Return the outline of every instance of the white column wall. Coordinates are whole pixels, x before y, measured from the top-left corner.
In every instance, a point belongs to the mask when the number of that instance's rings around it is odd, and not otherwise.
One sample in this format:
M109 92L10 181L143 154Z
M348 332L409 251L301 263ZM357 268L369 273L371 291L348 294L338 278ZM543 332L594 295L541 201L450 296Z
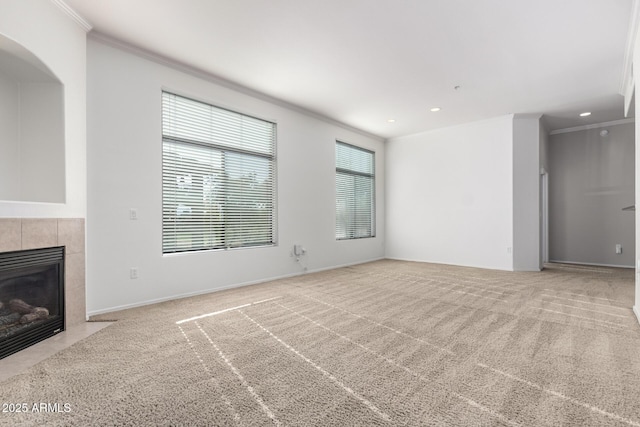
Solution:
M78 24L74 22L50 1L36 0L2 0L0 10L0 34L20 44L39 58L64 85L64 132L65 196L65 203L44 203L0 201L0 217L14 217L85 218L86 212L86 33Z
M515 115L513 123L513 219L514 228L513 243L513 269L517 271L540 271L540 265L540 127L540 116Z
M640 195L640 105L640 98L637 93L635 96L635 175L635 204L636 208L635 215L635 224L636 228L635 239L635 269L636 273L635 286L635 302L633 310L640 323L640 216L638 214ZM640 31L637 32L635 40L635 46L633 54L633 66L634 70L640 70Z

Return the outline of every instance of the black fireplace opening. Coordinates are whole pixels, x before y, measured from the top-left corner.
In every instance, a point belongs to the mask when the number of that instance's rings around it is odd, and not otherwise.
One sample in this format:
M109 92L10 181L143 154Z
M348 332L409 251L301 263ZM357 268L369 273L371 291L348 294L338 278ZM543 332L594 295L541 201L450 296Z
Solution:
M12 354L54 335L64 330L64 247L46 248L0 253L0 359Z

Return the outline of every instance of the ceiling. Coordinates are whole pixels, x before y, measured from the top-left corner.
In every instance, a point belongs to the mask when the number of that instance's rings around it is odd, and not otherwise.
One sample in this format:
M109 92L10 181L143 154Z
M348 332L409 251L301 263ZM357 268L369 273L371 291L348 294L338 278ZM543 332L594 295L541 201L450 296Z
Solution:
M260 0L65 0L67 4L93 27L93 31L174 60L229 81L384 138L390 138L512 113L543 114L549 130L623 119L623 98L620 91L632 0ZM593 113L588 117L577 116L586 110ZM441 107L441 112L430 112L432 107Z

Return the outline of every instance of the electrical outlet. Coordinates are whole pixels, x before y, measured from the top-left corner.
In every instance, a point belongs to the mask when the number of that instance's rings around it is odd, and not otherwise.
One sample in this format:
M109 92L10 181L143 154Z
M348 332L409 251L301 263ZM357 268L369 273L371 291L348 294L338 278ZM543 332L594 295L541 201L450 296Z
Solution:
M512 254L512 247L508 247L507 249L507 253L510 254Z
M130 278L133 279L137 279L139 274L138 269L137 267L134 267L130 268Z
M615 246L615 250L616 254L621 254L622 252L622 245L620 244L616 244Z
M129 211L130 216L130 220L137 220L138 218L138 212L136 208L130 208L130 213Z

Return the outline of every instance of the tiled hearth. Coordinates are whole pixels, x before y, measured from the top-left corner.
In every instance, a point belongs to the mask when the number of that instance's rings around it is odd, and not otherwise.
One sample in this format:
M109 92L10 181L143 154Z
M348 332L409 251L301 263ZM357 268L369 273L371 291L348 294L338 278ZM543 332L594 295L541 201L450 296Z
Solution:
M47 339L17 353L0 360L0 382L23 371L80 340L110 325L110 322L86 322L85 281L85 219L38 219L0 218L0 252L58 246L65 246L65 295L66 331Z
M67 328L84 323L86 319L85 282L85 221L81 218L40 219L0 218L0 252L5 252L59 246L65 246L65 316Z

